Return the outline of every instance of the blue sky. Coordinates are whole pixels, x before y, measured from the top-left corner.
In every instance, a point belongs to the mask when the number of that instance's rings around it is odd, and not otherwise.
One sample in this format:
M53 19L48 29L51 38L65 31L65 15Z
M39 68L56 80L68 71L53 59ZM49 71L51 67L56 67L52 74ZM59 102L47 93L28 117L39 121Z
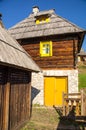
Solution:
M36 5L39 6L40 11L43 10L55 9L56 14L57 14L63 17L64 18L65 18L71 22L84 29L85 31L86 29L86 0L0 0L0 12L1 12L3 16L2 19L4 24L7 29L11 27L25 18L29 16L30 13L32 13L32 7ZM82 46L86 52L86 36L83 43L83 46Z

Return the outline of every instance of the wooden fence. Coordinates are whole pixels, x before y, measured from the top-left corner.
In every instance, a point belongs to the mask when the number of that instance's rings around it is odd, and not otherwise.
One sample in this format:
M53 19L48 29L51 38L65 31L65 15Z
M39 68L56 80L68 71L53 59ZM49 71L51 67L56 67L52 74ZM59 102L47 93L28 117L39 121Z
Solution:
M67 116L71 115L72 112L72 116L74 114L76 116L86 116L86 94L82 89L80 93L75 93L67 94L63 93L63 116Z

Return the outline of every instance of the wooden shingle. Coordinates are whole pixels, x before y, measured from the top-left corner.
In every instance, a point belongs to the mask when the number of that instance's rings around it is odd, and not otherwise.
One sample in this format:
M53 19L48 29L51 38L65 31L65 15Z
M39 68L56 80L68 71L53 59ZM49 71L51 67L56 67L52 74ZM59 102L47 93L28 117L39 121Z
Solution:
M12 35L14 38L19 39L29 38L38 37L44 36L57 35L64 34L75 33L79 33L84 31L86 30L84 30L81 28L80 28L74 24L63 18L57 15L56 15L54 10L50 10L46 11L40 11L36 14L33 13L28 16L30 17L28 17L22 21L16 24L16 25L9 29L9 31ZM50 22L46 23L42 23L37 25L36 22L37 17L43 16L44 15L48 15L50 18Z
M17 41L13 38L12 37L7 30L3 28L0 26L0 64L8 65L10 66L14 66L20 68L21 68L32 71L40 71L39 67L37 65L32 59L30 55L19 45Z

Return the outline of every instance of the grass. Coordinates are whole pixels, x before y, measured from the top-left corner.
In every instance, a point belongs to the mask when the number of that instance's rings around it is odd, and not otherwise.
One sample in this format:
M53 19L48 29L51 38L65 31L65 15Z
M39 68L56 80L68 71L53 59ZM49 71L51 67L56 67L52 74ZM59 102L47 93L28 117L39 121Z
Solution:
M86 65L80 65L79 68L79 89L84 88L86 88Z
M86 74L79 74L79 90L81 88L85 88L86 86Z

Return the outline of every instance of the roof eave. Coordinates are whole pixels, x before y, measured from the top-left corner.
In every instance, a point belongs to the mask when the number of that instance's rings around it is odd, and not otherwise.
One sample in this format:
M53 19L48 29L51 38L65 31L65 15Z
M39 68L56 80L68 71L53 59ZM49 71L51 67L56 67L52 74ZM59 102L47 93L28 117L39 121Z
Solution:
M63 33L57 34L50 34L37 36L27 37L17 37L19 38L15 37L17 40L24 39L26 39L29 38L27 39L31 38L35 38L44 37L57 35L62 35L67 34L65 35L70 34L78 34L83 33L85 35L86 34L86 30L80 30L82 31L70 32Z
M28 71L33 72L40 72L43 71L39 68L37 69L33 69L25 68L25 67L12 64L0 61L0 65L2 65L15 68Z

